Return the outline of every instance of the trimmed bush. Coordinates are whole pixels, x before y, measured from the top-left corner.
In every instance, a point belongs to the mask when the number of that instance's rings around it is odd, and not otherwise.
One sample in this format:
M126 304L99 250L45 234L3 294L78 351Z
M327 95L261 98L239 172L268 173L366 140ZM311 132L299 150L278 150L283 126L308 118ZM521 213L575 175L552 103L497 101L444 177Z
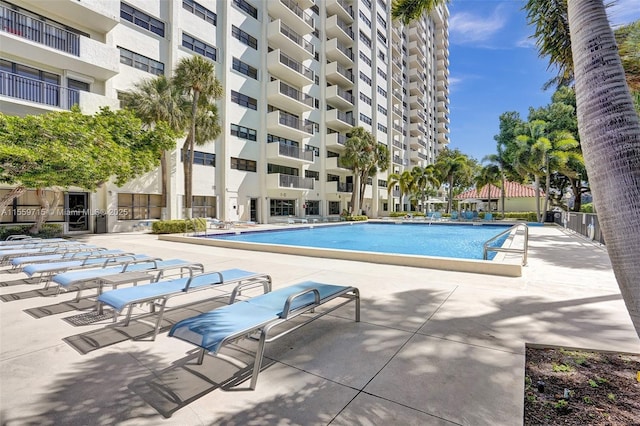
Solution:
M52 223L42 225L39 233L33 234L28 231L34 226L30 224L0 227L0 240L5 240L12 235L28 235L39 238L57 238L63 236L63 225Z
M581 205L580 212L585 213L594 213L593 204L594 203L586 203Z
M410 215L414 217L424 217L426 213L422 212L414 211L411 211L407 212L391 212L389 213L389 217L405 217L406 215Z
M157 221L152 223L152 234L162 234L181 233L197 231L205 231L207 223L205 218L196 218L189 220L171 220Z
M505 219L520 219L524 220L528 222L537 222L537 217L536 212L505 212Z
M347 222L348 221L364 221L368 220L368 216L364 215L355 215L353 216L348 216L345 218Z

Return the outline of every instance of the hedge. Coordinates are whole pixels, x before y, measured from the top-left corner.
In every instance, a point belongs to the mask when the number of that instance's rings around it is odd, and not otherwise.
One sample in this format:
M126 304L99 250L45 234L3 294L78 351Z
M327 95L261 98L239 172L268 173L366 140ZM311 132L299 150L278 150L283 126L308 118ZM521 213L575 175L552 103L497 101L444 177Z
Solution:
M187 232L194 231L194 224L195 226L195 231L205 231L207 223L205 218L195 218L190 220L171 220L157 221L152 223L152 234L159 234L183 233Z
M0 227L0 240L5 240L12 235L28 235L39 238L57 238L63 236L63 225L50 223L42 225L39 233L35 234L30 233L29 230L34 226L31 224L7 226Z
M366 221L368 220L368 216L364 215L355 215L351 216L346 216L345 219L347 221Z

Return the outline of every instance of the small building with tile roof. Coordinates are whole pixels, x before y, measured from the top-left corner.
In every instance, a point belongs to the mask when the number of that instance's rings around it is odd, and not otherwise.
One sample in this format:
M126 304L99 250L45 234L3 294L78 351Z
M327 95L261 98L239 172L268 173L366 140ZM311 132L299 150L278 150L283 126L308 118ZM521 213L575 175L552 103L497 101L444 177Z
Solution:
M469 210L498 211L502 211L502 193L500 188L494 185L486 185L479 190L473 189L463 192L453 198L459 202L459 208L465 208ZM513 212L536 211L536 196L535 187L514 182L507 181L505 184L505 193L504 208L505 212ZM543 207L545 195L544 191L540 189L540 206ZM489 201L489 194L491 199Z

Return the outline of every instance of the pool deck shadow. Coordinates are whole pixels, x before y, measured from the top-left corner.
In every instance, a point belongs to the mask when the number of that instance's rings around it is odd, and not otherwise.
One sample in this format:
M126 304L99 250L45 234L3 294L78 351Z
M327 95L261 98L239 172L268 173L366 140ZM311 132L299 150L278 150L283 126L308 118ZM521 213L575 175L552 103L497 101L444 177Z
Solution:
M640 342L628 316L604 249L554 226L530 228L530 258L520 277L512 277L224 248L169 241L144 233L86 235L78 238L111 249L119 248L164 258L182 258L203 263L206 271L236 268L271 274L275 289L308 280L359 287L362 299L361 323L354 322L351 303L267 346L266 358L255 390L248 390L247 370L207 356L202 366L194 363L194 347L161 333L154 342L147 338L151 325L143 319L128 330L112 325L109 320L74 325L67 317L87 313L85 305L73 306L74 294L23 298L0 303L0 417L3 425L58 424L214 425L249 424L348 425L426 424L431 425L503 425L522 424L525 344L546 345L640 353ZM22 275L0 272L0 280L13 283L0 289L0 296L33 290L33 285L15 282ZM257 343L246 339L229 348L229 353L250 362ZM80 350L66 341L98 342L88 350ZM166 327L186 311L176 308Z

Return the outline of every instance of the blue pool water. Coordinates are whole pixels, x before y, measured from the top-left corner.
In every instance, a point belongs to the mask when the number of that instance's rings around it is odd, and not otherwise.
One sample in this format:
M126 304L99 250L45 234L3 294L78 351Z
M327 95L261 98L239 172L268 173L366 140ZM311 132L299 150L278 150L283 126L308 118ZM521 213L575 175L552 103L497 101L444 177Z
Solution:
M484 242L506 230L508 226L486 225L482 226L464 225L394 224L362 223L353 225L323 226L285 230L263 231L207 236L209 238L248 242L320 248L400 254L420 255L468 259L482 259ZM506 239L507 234L494 242L493 246L501 246ZM489 252L489 259L493 259L495 252Z

